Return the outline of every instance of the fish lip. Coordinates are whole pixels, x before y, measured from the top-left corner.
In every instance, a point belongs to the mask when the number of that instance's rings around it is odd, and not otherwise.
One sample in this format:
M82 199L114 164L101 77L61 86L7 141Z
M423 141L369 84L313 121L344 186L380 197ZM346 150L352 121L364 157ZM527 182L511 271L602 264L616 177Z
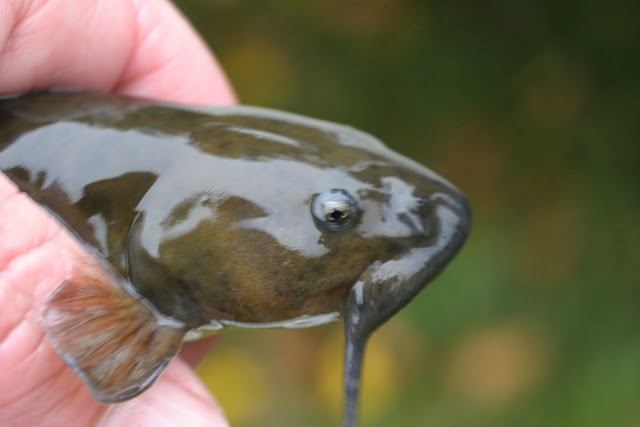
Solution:
M370 311L375 305L377 313L370 312L370 325L379 325L383 323L412 300L444 270L456 256L466 241L471 229L471 207L464 195L453 187L433 192L425 197L420 211L416 213L423 226L424 240L422 244L407 247L404 252L393 258L374 262L367 267L350 290L352 307L348 309L349 303L345 304L344 313L355 310L359 312L361 307L368 306ZM363 290L368 296L363 299L361 295Z
M458 190L454 188L447 188L430 193L422 198L422 202L416 216L421 222L425 243L414 246L414 248L434 248L439 247L447 254L438 257L438 262L444 266L448 265L467 240L472 228L472 212L470 204L465 196Z
M472 211L470 203L464 195L460 192L449 194L450 199L446 202L448 206L458 213L458 220L456 238L458 241L458 249L463 245L471 232L472 224Z

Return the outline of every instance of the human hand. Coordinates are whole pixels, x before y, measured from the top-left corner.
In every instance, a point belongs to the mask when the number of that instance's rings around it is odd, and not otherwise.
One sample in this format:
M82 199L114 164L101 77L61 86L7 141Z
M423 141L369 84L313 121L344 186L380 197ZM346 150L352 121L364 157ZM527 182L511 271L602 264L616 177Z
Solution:
M54 221L0 173L0 330L0 426L98 426L228 425L219 408L191 368L203 352L208 343L186 344L180 357L173 361L151 389L132 401L107 407L96 403L85 385L57 354L46 339L39 324L40 311L45 299L69 274L73 261L68 255L79 245ZM0 95L54 87L75 88L117 93L189 104L233 104L234 96L220 68L197 35L167 0L93 0L80 3L61 0L4 0L0 6Z

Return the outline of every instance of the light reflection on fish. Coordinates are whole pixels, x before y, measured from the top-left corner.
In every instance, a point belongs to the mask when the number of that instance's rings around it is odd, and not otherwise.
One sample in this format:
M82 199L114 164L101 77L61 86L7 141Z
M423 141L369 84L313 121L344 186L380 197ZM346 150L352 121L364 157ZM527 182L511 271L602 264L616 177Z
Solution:
M470 211L464 196L452 185L428 169L392 151L371 136L353 128L273 110L250 107L192 108L106 95L61 92L32 94L0 100L0 168L24 191L48 210L81 241L91 257L76 261L73 274L47 300L41 320L47 335L64 360L84 379L98 402L114 403L133 398L149 387L179 350L183 341L226 327L306 327L345 318L345 426L355 425L362 358L369 334L413 299L450 261L465 241L470 225Z

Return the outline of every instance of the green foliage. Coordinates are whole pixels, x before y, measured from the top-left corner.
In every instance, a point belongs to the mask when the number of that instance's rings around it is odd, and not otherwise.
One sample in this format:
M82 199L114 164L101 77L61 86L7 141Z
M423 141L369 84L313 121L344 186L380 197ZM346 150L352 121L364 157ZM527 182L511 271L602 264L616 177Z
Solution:
M371 413L365 425L429 425L448 426L543 425L618 426L640 424L640 380L637 369L640 358L640 292L637 244L640 240L640 109L640 29L635 2L568 1L472 2L425 1L263 0L182 0L176 2L216 51L244 103L280 108L353 125L373 133L390 145L448 177L469 196L474 210L474 231L459 258L406 310L380 330L365 377L364 413ZM340 383L339 325L312 331L232 333L221 343L243 353L255 374L247 387L272 393L268 398L231 391L215 377L236 359L213 354L202 374L224 403L232 400L245 408L230 415L235 425L326 425L339 419L340 390L325 391L325 375Z

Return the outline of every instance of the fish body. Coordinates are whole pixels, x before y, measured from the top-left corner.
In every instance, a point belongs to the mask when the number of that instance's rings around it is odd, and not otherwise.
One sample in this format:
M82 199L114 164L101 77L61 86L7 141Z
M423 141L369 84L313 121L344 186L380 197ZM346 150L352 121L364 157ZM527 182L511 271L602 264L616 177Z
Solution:
M345 425L354 424L363 350L370 333L407 303L446 266L462 246L471 224L468 204L458 189L429 169L398 154L368 134L349 127L278 111L253 107L194 108L100 94L52 92L31 94L0 100L0 169L76 236L94 261L81 264L47 301L42 316L43 327L57 351L86 382L99 402L112 403L133 398L148 388L179 349L183 339L228 326L265 327L307 327L344 317L346 342L345 371L346 408Z

